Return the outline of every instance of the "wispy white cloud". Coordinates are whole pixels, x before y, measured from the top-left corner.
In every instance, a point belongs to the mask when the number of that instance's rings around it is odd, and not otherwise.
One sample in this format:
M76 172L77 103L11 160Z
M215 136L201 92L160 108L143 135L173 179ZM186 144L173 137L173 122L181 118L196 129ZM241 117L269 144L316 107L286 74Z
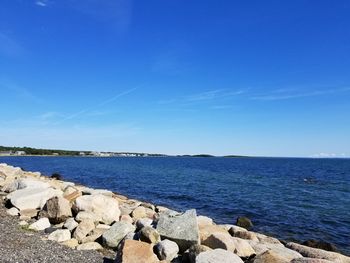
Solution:
M350 87L342 87L338 88L334 88L322 89L314 90L306 92L301 92L295 89L280 89L268 92L269 93L258 95L251 97L251 99L256 100L263 100L267 101L280 100L284 100L301 98L306 97L312 97L340 93L350 91Z
M38 6L42 7L46 7L48 5L48 1L46 0L38 0L34 2L36 3L35 4Z
M50 111L42 113L38 117L39 119L45 121L53 120L55 119L64 117L64 115L58 112Z
M213 105L215 106L211 106L210 109L215 110L220 110L231 109L232 107L232 105Z
M244 94L248 90L236 90L234 91L226 89L212 89L214 90L209 90L207 91L189 95L183 96L179 98L173 98L171 99L158 101L159 104L175 104L190 105L202 103L211 103L223 100L231 99L240 95Z
M210 101L219 99L224 98L228 98L237 96L242 94L245 93L245 90L229 91L225 89L215 89L217 90L212 90L196 94L185 97L185 100L190 102L203 101Z

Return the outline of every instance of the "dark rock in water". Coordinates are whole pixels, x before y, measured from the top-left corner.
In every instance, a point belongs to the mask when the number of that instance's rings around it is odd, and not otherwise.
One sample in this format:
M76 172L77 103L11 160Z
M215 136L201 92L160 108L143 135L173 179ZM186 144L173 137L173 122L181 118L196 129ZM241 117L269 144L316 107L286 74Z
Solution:
M244 217L238 217L237 220L236 225L242 227L246 229L251 229L249 228L253 227L253 224L249 218L242 216Z
M335 245L332 244L328 242L320 241L311 239L304 242L301 244L310 247L321 249L334 252L338 252L338 250Z
M63 176L58 173L54 173L49 177L51 178L59 180L62 180L63 177L61 177Z

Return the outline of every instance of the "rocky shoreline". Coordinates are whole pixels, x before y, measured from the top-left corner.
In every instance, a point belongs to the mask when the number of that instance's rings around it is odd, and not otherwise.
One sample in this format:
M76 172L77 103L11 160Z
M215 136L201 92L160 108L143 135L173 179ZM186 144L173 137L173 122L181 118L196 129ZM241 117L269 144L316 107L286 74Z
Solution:
M209 263L217 262L224 263L327 263L331 262L342 263L350 263L350 258L341 254L305 246L292 242L284 244L275 238L251 231L235 225L216 225L211 218L197 215L194 209L180 213L164 207L128 198L104 189L94 189L49 177L43 176L38 172L29 172L4 164L0 164L0 193L8 216L2 216L0 227L5 230L7 224L16 224L23 237L31 236L31 240L37 239L47 245L28 247L30 252L26 258L16 258L16 253L10 242L12 234L1 235L0 250L0 262L83 262L74 256L85 253L85 261L96 262L113 261L123 263L154 263L158 262ZM47 261L37 257L45 252L49 254L51 249L57 251L53 254L60 259L56 261L54 256ZM33 231L41 234L32 236ZM48 247L43 252L40 247ZM71 253L74 257L69 257L66 253ZM11 261L11 253L15 259ZM59 256L60 253L67 256ZM103 259L103 255L108 255Z

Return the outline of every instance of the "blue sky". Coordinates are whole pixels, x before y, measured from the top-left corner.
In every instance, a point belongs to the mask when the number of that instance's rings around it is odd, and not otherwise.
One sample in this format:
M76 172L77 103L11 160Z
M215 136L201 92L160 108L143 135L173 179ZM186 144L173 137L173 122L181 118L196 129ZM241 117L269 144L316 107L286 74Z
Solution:
M153 152L176 154L208 153L220 155L233 154L268 156L350 156L350 1L312 1L304 0L282 1L226 1L150 0L146 1L106 0L3 0L0 9L0 145L86 150Z

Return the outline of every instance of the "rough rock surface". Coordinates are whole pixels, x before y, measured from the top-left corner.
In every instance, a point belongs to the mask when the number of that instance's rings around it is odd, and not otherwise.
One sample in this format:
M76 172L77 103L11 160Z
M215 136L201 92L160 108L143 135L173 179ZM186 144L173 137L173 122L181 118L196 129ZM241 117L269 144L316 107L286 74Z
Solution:
M185 254L188 258L187 259L190 263L194 263L196 262L196 258L200 253L212 250L212 249L204 245L192 245L189 249Z
M29 226L29 229L36 231L40 231L45 230L45 229L50 227L51 225L48 219L49 218L42 218L37 221L33 223Z
M153 252L153 246L150 244L144 242L132 240L126 240L123 245L122 249L120 251L117 256L116 262L123 263L158 263L159 261L157 257Z
M310 258L297 258L299 259L295 259L290 262L291 263L332 263L332 261L322 259Z
M88 219L79 223L79 224L75 230L73 236L76 239L80 242L81 242L83 238L87 236L95 227L95 225L93 221Z
M216 225L204 225L206 226L202 226L199 230L200 238L202 244L210 235L211 235L215 233L222 233L226 234L228 233L223 227Z
M80 224L73 219L75 218L68 218L64 224L64 228L68 229L68 230L72 231Z
M256 256L253 262L254 263L288 263L291 261L285 258L281 255L277 253L272 250L268 250L263 253L259 255Z
M231 236L227 233L215 233L211 235L210 235L202 244L207 246L213 249L218 249L218 248L227 250L233 252L237 251L236 250L235 242L233 240Z
M79 250L102 250L103 248L99 243L95 242L88 242L77 246L76 249Z
M90 212L99 216L100 217L100 221L107 224L111 224L115 221L119 221L120 214L119 205L118 201L111 197L101 194L95 195L86 195L79 197L75 200L76 207L81 211L85 211Z
M136 221L136 225L137 229L142 229L142 228L147 226L151 226L153 222L153 220L148 218L142 218Z
M19 210L17 208L13 207L11 208L6 211L8 215L15 216L19 215Z
M196 214L196 210L192 209L194 210L189 210L183 213L179 213L169 210L161 214L159 218L157 226L157 230L163 239L168 239L173 241L177 243L180 249L180 251L184 251L190 247L195 244L199 244L199 235Z
M48 236L48 240L50 240L58 242L63 242L67 241L71 239L71 232L67 229L60 229L53 232Z
M166 239L162 241L158 243L157 243L154 249L157 255L160 260L165 260L170 261L174 259L177 255L179 251L179 249L178 245L174 242Z
M123 222L115 222L111 227L111 228L106 231L102 236L103 243L109 247L114 248L116 248L120 242L128 233L133 232L135 231L136 227L130 224L131 223Z
M248 258L256 254L255 250L254 250L246 240L234 237L230 238L232 239L235 247L235 254L242 258Z
M296 243L291 242L286 244L287 247L294 250L298 252L305 257L324 259L335 262L336 263L350 263L350 258L340 254L319 249L307 247Z
M49 221L55 224L57 224L63 222L68 218L72 216L72 213L70 204L68 200L62 197L53 197L46 202L46 212L47 210Z
M9 194L7 197L11 202L14 206L21 210L28 209L35 209L40 208L41 210L47 201L47 200L55 196L60 196L62 195L62 191L51 188L41 189L43 188L26 188L18 190L17 190Z
M147 227L142 228L140 232L140 240L144 242L156 244L157 243L160 241L160 236L158 232L153 228L149 226L145 226Z
M229 251L221 249L216 249L214 250L213 250L201 253L196 257L196 263L217 263L215 262L222 263L243 263L242 259L233 253Z
M211 218L204 216L197 216L197 220L199 228L201 228L203 226L207 225L211 225L213 224L213 220Z

